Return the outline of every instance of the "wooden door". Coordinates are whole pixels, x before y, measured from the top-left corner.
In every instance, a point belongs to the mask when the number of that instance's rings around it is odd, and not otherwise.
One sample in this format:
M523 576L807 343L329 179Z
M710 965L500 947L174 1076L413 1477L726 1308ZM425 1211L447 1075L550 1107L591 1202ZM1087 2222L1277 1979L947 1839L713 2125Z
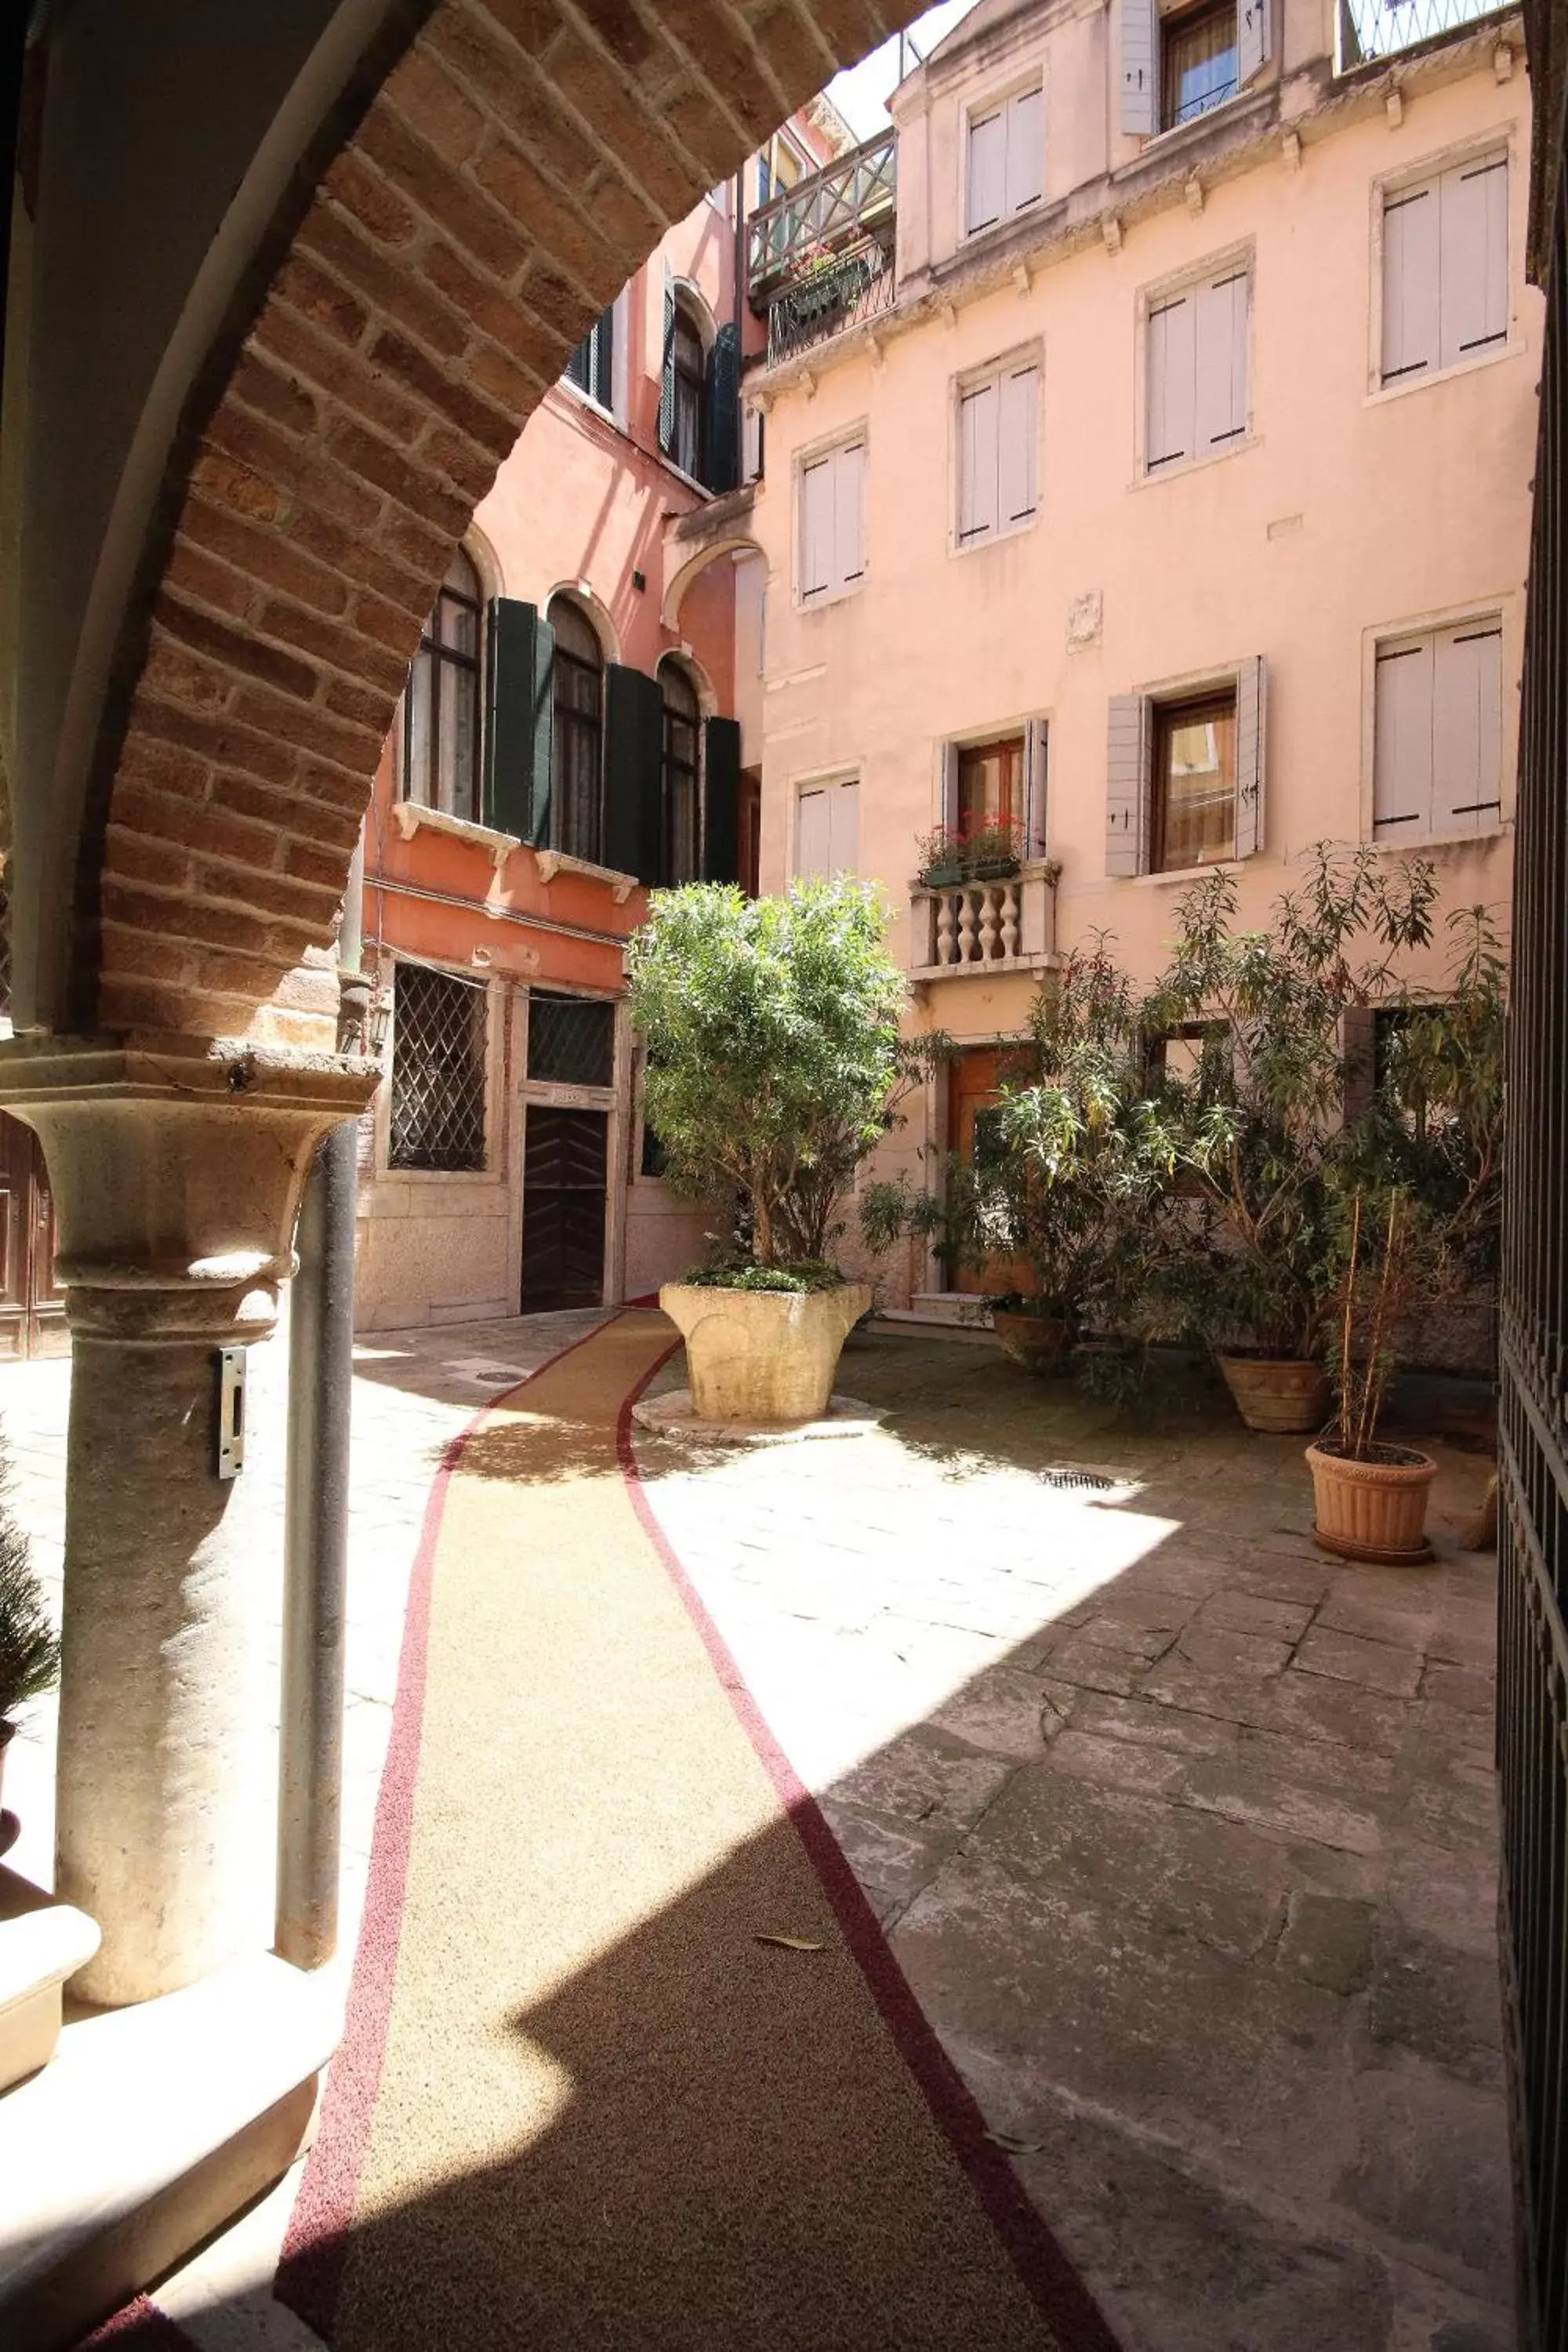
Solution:
M972 1049L958 1055L949 1066L948 1141L950 1152L969 1165L975 1157L977 1123L982 1127L986 1112L994 1108L1002 1074L1002 1056L994 1047ZM1024 1260L990 1260L983 1267L971 1264L955 1267L950 1277L952 1288L969 1295L995 1295L1011 1290L1033 1291L1036 1278Z
M607 1181L608 1117L603 1112L528 1103L524 1115L523 1213L521 1310L526 1313L598 1306L604 1297Z
M41 1150L34 1133L18 1120L0 1113L0 1358L60 1354L68 1350L63 1293L55 1281L56 1234L53 1204Z

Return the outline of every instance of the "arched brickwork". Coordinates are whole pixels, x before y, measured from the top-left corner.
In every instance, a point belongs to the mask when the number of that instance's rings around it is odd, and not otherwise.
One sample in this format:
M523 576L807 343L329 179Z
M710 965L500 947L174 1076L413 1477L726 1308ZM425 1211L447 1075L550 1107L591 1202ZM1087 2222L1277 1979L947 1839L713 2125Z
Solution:
M96 938L79 941L79 1026L235 1034L308 947L326 941L375 763L437 582L497 467L576 340L672 223L832 75L917 12L902 0L437 0L416 10L420 27L316 184L237 349L214 357L220 389L184 446L164 506L175 520L132 646L122 730L106 750L99 825L84 855L83 898L97 908Z

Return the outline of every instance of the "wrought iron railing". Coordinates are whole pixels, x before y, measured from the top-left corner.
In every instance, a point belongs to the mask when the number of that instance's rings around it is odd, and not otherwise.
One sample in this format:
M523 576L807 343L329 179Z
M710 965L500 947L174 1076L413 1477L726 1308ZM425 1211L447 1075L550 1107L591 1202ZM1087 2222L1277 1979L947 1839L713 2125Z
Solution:
M834 256L775 294L768 311L768 365L774 365L891 309L895 289L893 239L890 226L887 234Z
M1338 68L1342 73L1367 62L1394 55L1447 34L1516 12L1517 5L1499 6L1496 0L1338 0Z
M896 203L896 135L890 128L756 209L749 223L749 290L756 310L767 307L775 289L877 226L890 224Z
M1563 192L1558 198L1550 257L1529 589L1515 844L1507 1166L1501 1292L1500 1486L1498 1747L1502 1822L1501 1912L1514 2158L1521 2254L1521 2343L1530 2352L1557 2352L1568 2340L1568 258Z

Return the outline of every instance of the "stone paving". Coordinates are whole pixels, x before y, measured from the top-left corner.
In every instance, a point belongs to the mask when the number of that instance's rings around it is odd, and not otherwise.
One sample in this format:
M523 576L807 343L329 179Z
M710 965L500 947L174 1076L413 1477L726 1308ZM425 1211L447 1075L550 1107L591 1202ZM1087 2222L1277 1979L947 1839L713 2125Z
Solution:
M886 1411L883 1427L851 1438L736 1453L643 1436L637 1453L652 1504L788 1755L820 1798L921 2000L1027 2185L1134 2352L1510 2352L1510 2224L1495 1948L1495 1815L1490 1755L1493 1561L1456 1549L1489 1465L1443 1449L1432 1517L1438 1563L1409 1572L1344 1568L1313 1550L1300 1444L1244 1435L1215 1392L1194 1380L1145 1428L1131 1429L971 1340L872 1334L851 1341L841 1385ZM351 1576L345 1919L356 1917L419 1521L440 1451L487 1395L600 1319L590 1315L373 1337L357 1353ZM205 2352L303 2352L315 2339L267 2294L291 2182L159 2292ZM58 1574L66 1365L0 1370L0 1413L42 1568ZM28 1826L16 1862L47 1869L50 1714L40 1708L6 1780ZM281 1488L265 1444L246 1470ZM266 1428L266 1387L257 1383L251 1431Z

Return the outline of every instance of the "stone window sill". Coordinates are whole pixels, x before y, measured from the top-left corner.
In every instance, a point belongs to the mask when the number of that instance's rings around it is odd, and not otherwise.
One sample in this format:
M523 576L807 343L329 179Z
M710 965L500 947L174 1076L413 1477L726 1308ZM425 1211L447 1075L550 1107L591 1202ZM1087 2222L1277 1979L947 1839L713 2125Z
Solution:
M522 845L521 838L452 814L404 800L394 804L394 817L403 839L410 841L421 827L484 849L489 856L498 874L512 851Z
M560 851L535 849L533 853L540 877L547 887L562 873L609 885L616 905L624 905L639 884L638 877L580 859Z

